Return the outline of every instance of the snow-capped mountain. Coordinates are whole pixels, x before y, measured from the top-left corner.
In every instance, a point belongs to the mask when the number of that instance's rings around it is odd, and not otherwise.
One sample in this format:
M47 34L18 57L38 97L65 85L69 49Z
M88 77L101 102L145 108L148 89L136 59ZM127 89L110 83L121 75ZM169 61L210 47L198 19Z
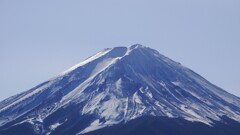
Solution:
M160 54L156 50L136 44L130 47L118 47L104 50L91 57L53 78L27 91L11 97L1 102L0 103L0 133L10 134L12 130L19 131L26 129L24 134L41 134L45 135L54 134L85 134L89 132L123 123L127 123L132 120L146 116L161 116L169 118L180 118L192 122L198 122L212 127L216 121L221 121L223 117L227 117L240 123L240 98L233 95L212 84L196 73L176 62Z

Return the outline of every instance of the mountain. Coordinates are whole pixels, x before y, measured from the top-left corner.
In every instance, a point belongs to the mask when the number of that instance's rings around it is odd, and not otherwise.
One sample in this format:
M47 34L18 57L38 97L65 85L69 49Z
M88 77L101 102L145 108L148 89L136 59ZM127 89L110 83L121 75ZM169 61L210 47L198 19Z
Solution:
M53 78L29 90L11 97L1 102L0 103L0 134L7 135L11 135L15 134L20 135L70 135L74 134L99 135L109 135L113 134L124 135L130 134L147 135L160 135L205 134L203 135L218 134L237 135L240 131L240 98L235 96L212 84L202 77L193 71L170 59L160 54L155 50L138 44L130 47L118 47L104 50L100 52Z

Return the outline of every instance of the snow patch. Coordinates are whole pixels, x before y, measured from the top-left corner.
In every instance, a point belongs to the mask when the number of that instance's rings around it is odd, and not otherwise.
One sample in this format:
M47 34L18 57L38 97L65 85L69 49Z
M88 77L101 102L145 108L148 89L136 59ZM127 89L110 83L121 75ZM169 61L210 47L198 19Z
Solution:
M100 123L100 120L98 119L94 121L89 125L91 126L89 126L79 133L79 134L83 134L88 132L96 130L104 127L104 125Z
M82 62L74 66L60 74L60 75L64 75L76 69L77 68L87 64L97 59L98 58L102 57L103 56L109 52L111 51L111 49L107 49L105 50L100 52L94 55Z

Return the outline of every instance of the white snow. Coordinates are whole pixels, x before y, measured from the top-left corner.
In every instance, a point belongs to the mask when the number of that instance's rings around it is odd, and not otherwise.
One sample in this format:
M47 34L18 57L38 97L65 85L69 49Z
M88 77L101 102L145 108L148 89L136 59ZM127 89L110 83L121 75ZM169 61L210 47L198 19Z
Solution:
M56 129L57 127L61 125L61 123L56 123L50 126L51 131L52 130Z
M133 99L136 103L141 104L142 104L141 97L137 95L139 94L136 92L133 94Z
M87 79L71 92L62 98L61 102L63 102L67 103L73 99L74 98L78 98L82 91L87 87L88 87L88 86L95 77L106 69L118 60L118 58L114 58L116 59L108 59L102 62L103 64L104 62L104 64L100 66L101 65L97 66L93 71L95 72L92 72L90 77Z
M106 119L112 119L117 118L115 117L119 115L119 113L117 109L121 106L122 103L121 102L121 100L120 100L115 97L110 97L110 99L102 104L100 108L99 107L99 112L103 118L104 117Z
M151 91L147 92L147 96L151 98L153 98L153 96L151 92L149 92Z
M179 82L172 82L173 84L177 86L181 86L181 83Z
M12 106L13 106L23 101L28 98L29 98L34 95L42 91L50 86L53 82L50 82L46 84L39 88L38 88L30 93L17 100L6 106L0 109L0 113L1 112L11 107Z
M97 120L96 120L89 125L91 126L89 126L79 133L79 134L83 134L88 132L96 130L104 127L104 125L100 123L98 122L100 122L98 118Z
M79 67L84 65L94 60L103 56L109 52L111 51L111 49L107 49L105 50L100 52L94 55L82 62L70 68L62 73L60 74L62 75L66 74L74 70Z
M117 90L121 90L122 79L120 78L121 79L117 80L115 84L116 84L116 88Z

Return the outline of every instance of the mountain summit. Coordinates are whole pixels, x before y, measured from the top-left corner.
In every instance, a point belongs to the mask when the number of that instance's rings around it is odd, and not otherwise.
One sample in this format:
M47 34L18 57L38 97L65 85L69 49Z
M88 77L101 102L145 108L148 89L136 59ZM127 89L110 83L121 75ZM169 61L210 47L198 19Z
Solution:
M139 123L146 123L149 119L153 119L164 118L164 123L168 123L172 120L177 120L177 124L200 124L201 128L209 128L209 130L219 123L232 124L238 125L240 121L240 98L233 95L212 84L198 74L176 62L160 54L155 50L138 44L130 47L118 47L104 50L92 56L55 77L25 92L18 94L0 102L0 134L18 134L24 131L23 135L32 134L50 135L57 134L90 134L96 132L96 134L107 134L105 129L114 133L115 126L119 126L130 134L135 132L130 132L131 129L137 130ZM124 125L130 125L133 129L124 128ZM152 135L156 135L153 133L142 133L137 134Z

